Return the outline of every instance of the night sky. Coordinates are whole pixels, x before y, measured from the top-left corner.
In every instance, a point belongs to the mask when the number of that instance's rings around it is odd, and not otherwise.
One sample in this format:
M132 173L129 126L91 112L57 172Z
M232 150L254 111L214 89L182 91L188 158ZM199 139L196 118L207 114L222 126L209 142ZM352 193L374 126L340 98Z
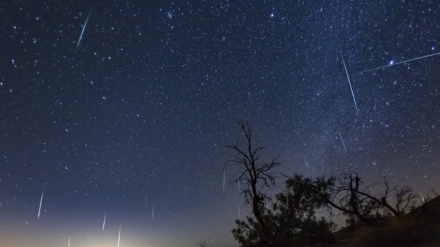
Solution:
M0 2L0 247L39 246L43 247L68 246L69 236L73 247L118 246L118 232L121 225L120 247L189 247L202 240L216 247L236 246L231 233L240 205L242 218L249 212L236 183L230 184L238 169L228 165L225 170L226 184L223 192L223 166L233 156L223 146L243 139L235 119L248 120L255 134L256 143L266 145L265 156L279 154L283 165L279 171L287 174L300 173L307 176L330 175L355 170L369 181L378 180L385 174L393 184L410 185L418 193L425 193L440 185L440 53L440 4L437 0L413 1L408 0L232 1L223 0L207 1L7 1ZM364 71L387 65L391 66L371 71Z

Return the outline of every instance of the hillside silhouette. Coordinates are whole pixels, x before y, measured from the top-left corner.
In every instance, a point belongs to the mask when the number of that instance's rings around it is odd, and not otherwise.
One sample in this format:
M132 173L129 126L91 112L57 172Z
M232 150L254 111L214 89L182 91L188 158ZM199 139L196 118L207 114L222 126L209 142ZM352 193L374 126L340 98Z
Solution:
M333 246L337 247L360 246L358 247L375 246L379 247L382 246L402 246L429 247L440 246L440 196L438 196L419 206L400 218L394 217L390 217L383 226L376 229L370 228L363 225L349 226L343 228L333 233L337 243L326 245L314 245L317 246Z

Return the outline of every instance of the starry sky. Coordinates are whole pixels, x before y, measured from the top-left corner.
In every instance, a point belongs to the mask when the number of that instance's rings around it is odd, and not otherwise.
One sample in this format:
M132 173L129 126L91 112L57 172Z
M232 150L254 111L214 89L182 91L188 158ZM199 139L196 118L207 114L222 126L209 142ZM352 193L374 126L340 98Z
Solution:
M287 174L300 173L307 176L330 175L355 170L371 182L385 175L395 184L412 186L418 193L424 193L440 185L440 55L440 3L434 0L416 1L401 0L237 1L220 0L206 1L133 1L11 1L0 2L1 27L0 43L0 246L67 246L70 237L72 247L117 246L121 226L120 246L190 247L200 240L217 247L238 246L230 233L241 206L241 218L249 212L236 184L229 183L237 172L236 168L224 165L232 156L223 146L243 138L234 119L248 120L255 134L254 142L266 146L263 156L279 154L283 165L279 171ZM223 175L227 184L223 190Z

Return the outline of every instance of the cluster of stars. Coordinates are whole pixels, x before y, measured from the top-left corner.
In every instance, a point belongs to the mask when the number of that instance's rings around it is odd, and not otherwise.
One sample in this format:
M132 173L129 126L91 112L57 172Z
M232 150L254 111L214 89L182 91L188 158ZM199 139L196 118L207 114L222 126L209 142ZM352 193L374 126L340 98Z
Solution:
M256 143L266 145L265 155L279 154L284 162L283 174L301 173L307 176L330 175L355 170L372 181L386 174L393 183L412 186L421 194L437 185L439 174L440 133L438 129L440 109L439 78L440 6L434 1L331 1L221 2L138 2L124 1L109 5L104 1L55 4L50 2L34 3L9 2L0 6L0 12L5 14L0 78L0 168L0 229L0 245L20 246L1 234L23 236L32 231L54 229L53 235L82 236L86 241L100 233L103 211L108 217L106 226L116 239L119 224L153 246L190 246L202 239L212 239L213 246L231 246L235 243L230 233L235 219L248 213L236 185L229 185L236 171L221 169L230 156L222 147L243 138L233 119L248 120L254 130ZM51 242L39 245L56 245L51 232L46 234ZM145 207L146 199L156 202L156 208Z

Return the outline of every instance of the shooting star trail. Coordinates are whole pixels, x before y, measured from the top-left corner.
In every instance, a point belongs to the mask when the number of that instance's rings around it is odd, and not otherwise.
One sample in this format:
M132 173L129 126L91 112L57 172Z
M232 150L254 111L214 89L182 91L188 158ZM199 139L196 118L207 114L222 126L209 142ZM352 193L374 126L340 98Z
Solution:
M82 39L83 35L84 32L88 22L91 12L92 8L90 8L88 15L84 24L79 38L77 42L77 48L78 48Z
M152 221L154 218L154 211L155 205L153 202L152 213Z
M118 242L118 247L120 247L120 243L121 233L121 224L119 228Z
M422 193L420 193L423 204L427 203L426 202L424 197Z
M104 231L106 222L106 211L105 213L103 222L102 231Z
M302 155L306 166L307 167L309 168L309 165L305 155L303 154L305 153L301 150Z
M346 74L349 84L352 96L356 110L356 112L359 112L356 101L354 93L351 82L348 72L345 62L344 58L343 57L341 52L341 56L345 70Z
M223 193L225 190L225 170L224 168L223 181Z
M70 238L69 236L68 243L68 247L70 247L71 242L70 244Z
M43 202L44 190L43 190L41 195L39 207L38 214L37 218L39 219L41 214L42 202Z
M440 52L432 54L428 55L426 55L421 57L417 57L412 59L407 60L395 63L391 63L387 65L378 67L376 68L371 69L361 72L362 73L369 72L393 66L401 64L418 60L425 58L431 57L434 56L440 55Z
M339 134L343 147L346 152L347 150L345 144L345 143L342 137L341 132L339 132Z

